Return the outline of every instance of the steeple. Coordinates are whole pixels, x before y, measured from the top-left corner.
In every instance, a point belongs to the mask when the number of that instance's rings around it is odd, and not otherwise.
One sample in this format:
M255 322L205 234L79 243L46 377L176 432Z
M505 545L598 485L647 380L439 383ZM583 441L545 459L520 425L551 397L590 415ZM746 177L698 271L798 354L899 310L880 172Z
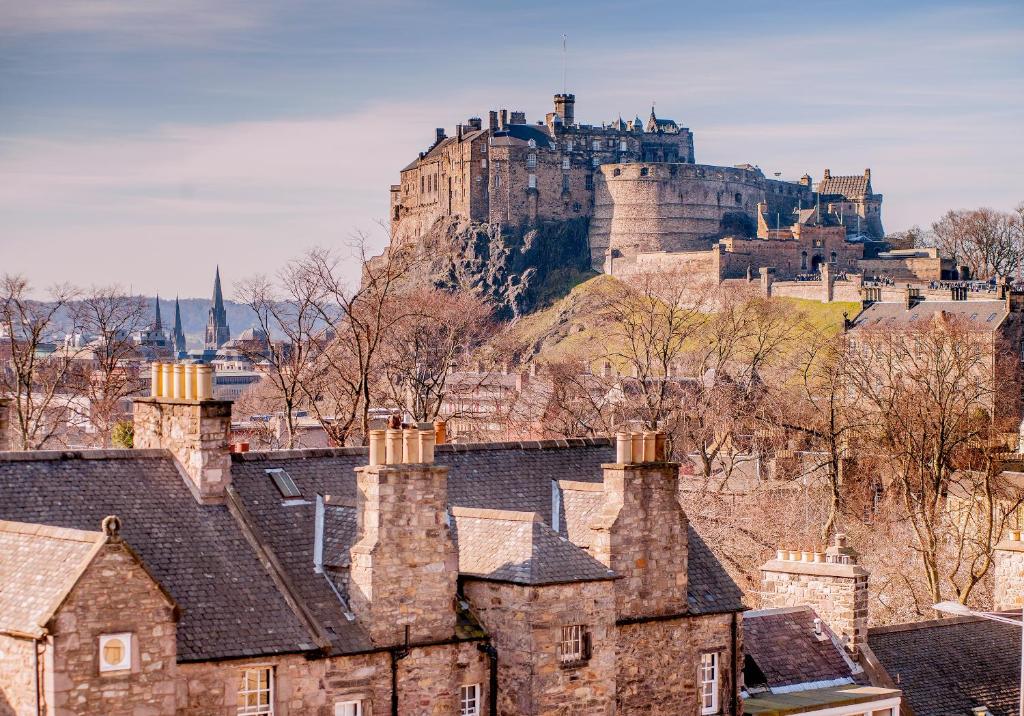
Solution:
M175 302L175 310L174 323L172 335L172 347L173 351L176 356L186 353L186 346L181 319L179 299L176 295Z
M218 265L216 269L213 296L213 304L209 311L208 321L205 338L205 347L209 350L216 350L226 343L230 338L230 331L227 321L222 292Z
M151 330L155 332L162 330L162 325L160 309L160 301L159 294L156 295L155 304L154 319L151 325Z

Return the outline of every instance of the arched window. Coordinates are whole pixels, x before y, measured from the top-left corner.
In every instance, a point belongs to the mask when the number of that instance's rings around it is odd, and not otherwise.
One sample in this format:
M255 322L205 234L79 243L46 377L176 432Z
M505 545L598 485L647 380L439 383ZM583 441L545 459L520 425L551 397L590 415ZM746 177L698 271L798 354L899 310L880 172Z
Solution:
M837 259L837 253L836 251L832 251L830 256L831 258L831 263L836 263Z
M621 169L619 168L615 168L613 171L613 176L619 176L621 173Z
M742 204L742 197L741 193L737 192L734 196L735 203L738 205Z

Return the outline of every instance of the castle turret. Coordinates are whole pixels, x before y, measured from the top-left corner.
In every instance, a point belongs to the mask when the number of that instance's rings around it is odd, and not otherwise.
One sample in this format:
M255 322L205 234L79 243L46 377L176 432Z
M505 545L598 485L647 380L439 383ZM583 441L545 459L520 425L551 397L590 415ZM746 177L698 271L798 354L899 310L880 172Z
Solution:
M575 99L574 94L554 94L554 106L555 114L561 118L563 126L572 126L574 123L574 107Z
M223 299L218 265L216 269L213 296L213 304L210 308L205 338L206 349L216 350L230 340L230 330L227 323L226 312Z

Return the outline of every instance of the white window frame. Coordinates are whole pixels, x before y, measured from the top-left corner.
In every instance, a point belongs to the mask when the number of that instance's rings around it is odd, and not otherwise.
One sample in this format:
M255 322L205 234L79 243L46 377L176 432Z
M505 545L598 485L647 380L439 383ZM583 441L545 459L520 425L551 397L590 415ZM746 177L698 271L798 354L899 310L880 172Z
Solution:
M108 634L99 636L99 671L102 673L128 671L131 669L133 645L132 642L133 637L132 633L118 633L116 634ZM117 662L108 662L104 656L104 650L107 644L113 640L118 640L124 643L124 653L121 660Z
M362 700L350 700L344 701L336 702L334 708L334 716L363 716Z
M478 683L474 684L469 684L460 686L459 701L459 716L478 716L482 713L481 704L482 691L481 684Z
M592 142L592 151L600 151L602 147L601 146L601 141L598 139L594 139Z
M537 188L537 174L528 174L528 188L533 189Z
M626 140L621 140L619 144L619 151L622 152L628 151L628 145Z
M585 639L586 627L581 624L566 625L561 627L561 635L560 652L559 657L562 664L568 664L577 663L583 661L585 654Z
M535 168L537 165L537 154L532 152L527 154L526 164L527 168Z
M720 655L716 652L701 654L701 661L698 667L699 696L702 716L708 716L719 713Z
M565 170L569 170L571 167L571 161L569 157L563 157L562 162L562 169Z
M272 666L252 666L241 670L242 682L239 686L237 694L237 714L248 716L272 716L275 712L274 706L275 698L275 685L274 670ZM266 688L260 688L258 675L256 689L248 689L248 675L252 672L266 672ZM266 691L268 697L266 705L259 705L258 695ZM245 697L251 695L257 695L256 705L247 705Z
M565 147L565 151L569 152L573 151L573 141L571 140L566 140Z

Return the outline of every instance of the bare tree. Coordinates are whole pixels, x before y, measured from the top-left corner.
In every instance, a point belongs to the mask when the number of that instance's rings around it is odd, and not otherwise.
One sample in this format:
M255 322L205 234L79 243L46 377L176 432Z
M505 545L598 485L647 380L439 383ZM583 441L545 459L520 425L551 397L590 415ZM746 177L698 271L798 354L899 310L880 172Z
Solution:
M101 447L111 445L113 426L129 417L128 398L141 392L145 388L146 378L140 374L140 358L131 335L145 326L148 312L147 301L140 296L129 295L118 286L92 287L81 298L68 305L69 313L75 317L74 323L89 340L86 346L78 348L68 346L60 352L73 361L70 366L68 382L73 393L83 398L81 421L92 425ZM66 355L69 350L75 355Z
M1019 272L1024 256L1024 212L1019 210L1011 213L1001 212L986 207L972 210L950 211L932 226L933 244L938 247L941 253L952 258L957 265L967 265L973 277L986 279L994 277L1007 277Z
M68 286L55 286L45 301L31 299L28 281L19 275L4 275L0 282L0 357L2 364L0 371L0 394L10 399L14 437L12 441L18 449L33 450L42 448L65 428L72 404L67 391L74 356L67 352L59 356L46 355L46 348L61 332L78 333L67 319L67 306L76 296L76 291Z
M1018 364L994 334L972 328L968 321L940 313L928 324L895 331L870 327L859 330L845 361L855 397L871 409L873 422L863 431L862 440L882 457L889 490L914 534L914 547L923 571L928 598L937 603L947 593L964 603L991 568L994 547L1013 512L1021 501L1004 478L995 454L1005 448L999 437L1011 429L1018 410L1016 384ZM951 507L950 498L960 496L970 507L966 513Z

